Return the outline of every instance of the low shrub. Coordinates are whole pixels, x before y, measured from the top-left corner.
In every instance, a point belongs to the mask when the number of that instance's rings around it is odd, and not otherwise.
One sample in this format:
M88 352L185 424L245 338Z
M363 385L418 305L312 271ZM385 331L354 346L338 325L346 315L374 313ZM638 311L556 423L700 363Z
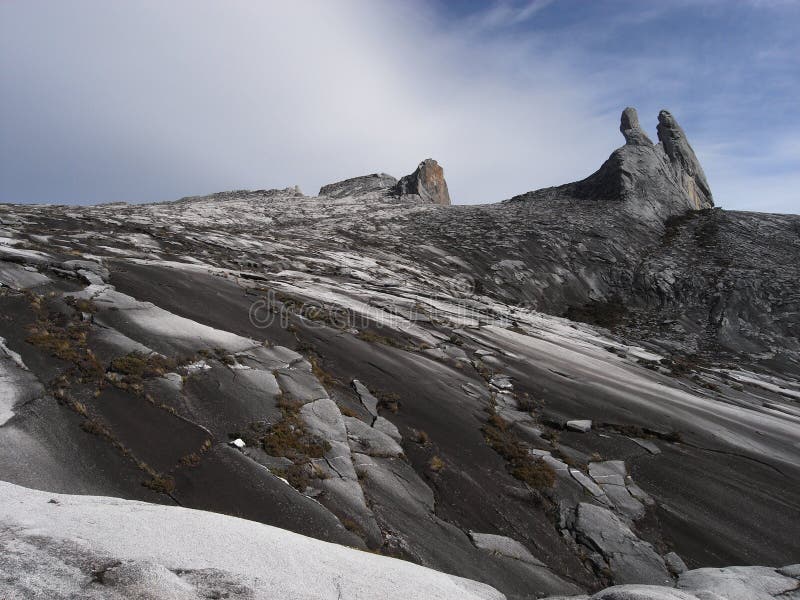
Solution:
M170 475L159 475L157 474L151 479L142 483L142 485L158 493L171 494L175 488L175 481Z
M76 298L73 296L66 296L64 299L67 304L76 310L82 313L94 314L98 312L98 307L91 299L81 298Z
M110 370L121 374L125 377L135 381L162 376L168 372L173 371L177 368L177 362L170 358L155 353L149 354L134 351L125 356L116 358L111 361Z
M373 394L378 400L377 408L384 409L394 414L398 413L401 404L400 397L397 393L378 390L373 392Z
M508 424L491 408L487 422L482 429L487 443L507 461L507 469L512 476L535 489L551 488L555 481L555 471L541 459L530 454L529 448L510 431Z
M322 458L327 451L331 449L330 443L317 437L308 431L299 413L302 406L300 402L281 397L278 402L278 406L281 410L282 418L274 424L266 426L266 431L261 440L261 444L266 453L272 456L288 458L294 464L275 472L283 477L294 487L303 492L309 484L312 477L324 478L324 473L313 465L312 460Z

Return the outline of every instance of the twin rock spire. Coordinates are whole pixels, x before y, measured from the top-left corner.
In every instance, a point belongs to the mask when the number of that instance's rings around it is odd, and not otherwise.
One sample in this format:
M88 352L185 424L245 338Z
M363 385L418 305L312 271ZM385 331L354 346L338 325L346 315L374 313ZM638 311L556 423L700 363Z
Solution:
M713 207L713 197L704 172L683 130L669 111L661 110L658 116L657 134L660 144L653 148L657 151L663 151L670 164L672 170L678 181L684 188L694 209L699 209ZM626 145L652 147L653 143L640 127L636 109L628 107L622 111L620 129L625 138Z

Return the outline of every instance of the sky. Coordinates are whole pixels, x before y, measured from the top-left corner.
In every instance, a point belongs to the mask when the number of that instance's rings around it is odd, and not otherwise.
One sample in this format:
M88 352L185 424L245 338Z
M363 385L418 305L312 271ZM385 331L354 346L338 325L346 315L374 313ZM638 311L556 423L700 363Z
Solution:
M152 202L233 189L269 189L296 185L313 196L322 184L381 171L400 177L430 156L442 164L454 204L495 202L529 190L574 181L591 174L623 140L618 128L620 111L627 106L637 107L642 126L654 140L658 110L668 108L682 125L707 174L717 205L729 209L799 213L800 203L800 0L424 0L299 0L287 1L203 0L0 0L0 202L90 203L119 201Z

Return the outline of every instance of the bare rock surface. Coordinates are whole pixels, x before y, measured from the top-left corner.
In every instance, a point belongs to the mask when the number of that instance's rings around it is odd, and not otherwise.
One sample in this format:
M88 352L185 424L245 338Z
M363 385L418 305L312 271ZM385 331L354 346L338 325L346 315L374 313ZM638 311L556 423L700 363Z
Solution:
M641 585L720 565L779 565L797 562L800 498L800 356L797 282L800 278L800 217L714 210L709 184L676 117L662 113L656 133L629 108L619 124L626 143L586 179L492 204L448 207L442 169L427 161L400 182L380 173L325 186L315 198L294 189L227 192L151 205L25 206L0 204L0 477L16 484L63 493L113 496L225 513L343 545L366 548L491 585L511 600L585 594L617 581ZM227 576L224 568L177 573L161 561L124 557L107 575L121 589L140 594L137 581L152 581L156 590L210 594ZM477 547L468 532L481 532L515 542L541 564ZM21 565L40 550L10 533ZM64 585L87 586L80 569L65 572ZM576 420L592 422L577 432L566 423Z
M397 179L385 173L379 173L357 177L326 185L321 187L319 191L319 196L334 198L341 198L362 195L369 192L384 192L397 184Z
M748 567L729 567L717 569L699 569L685 572L679 579L676 588L651 585L619 585L607 588L591 596L591 600L772 600L780 598L794 599L800 596L800 577L789 575L791 567L775 568L756 566ZM556 600L552 597L547 600Z
M578 534L585 537L601 553L608 563L615 583L628 583L632 582L658 584L662 585L671 583L672 579L662 558L653 550L652 546L636 537L622 521L607 509L582 502L578 507L575 529Z
M5 344L5 340L0 337L0 426L12 418L18 405L30 401L43 395L44 389L35 376L27 368L19 355L8 348Z
M800 582L797 578L781 574L778 570L768 567L750 566L740 567L735 566L722 568L706 568L687 571L680 575L677 584L678 588L696 593L706 591L710 591L729 600L769 600L776 597L800 597Z
M384 433L378 429L370 426L358 419L350 417L345 417L345 422L347 429L349 443L352 451L361 453L376 457L384 457L399 456L403 454L402 448L395 439Z
M470 537L475 545L479 548L486 551L499 554L539 566L546 566L541 561L537 559L520 543L508 537L490 534L470 532Z
M183 600L216 597L249 599L346 597L356 599L425 597L435 599L501 600L503 595L487 586L400 561L330 544L257 523L214 513L92 496L69 496L36 491L0 482L0 520L3 524L0 593L9 597L88 598L151 598Z

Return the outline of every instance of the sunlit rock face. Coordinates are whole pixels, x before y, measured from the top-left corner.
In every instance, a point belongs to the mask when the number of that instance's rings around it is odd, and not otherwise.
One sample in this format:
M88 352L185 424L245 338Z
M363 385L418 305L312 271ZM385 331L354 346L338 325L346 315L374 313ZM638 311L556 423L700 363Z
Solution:
M414 172L401 178L394 190L396 194L402 196L407 195L418 196L425 202L446 206L451 204L448 188L444 176L443 168L433 158L422 161Z

